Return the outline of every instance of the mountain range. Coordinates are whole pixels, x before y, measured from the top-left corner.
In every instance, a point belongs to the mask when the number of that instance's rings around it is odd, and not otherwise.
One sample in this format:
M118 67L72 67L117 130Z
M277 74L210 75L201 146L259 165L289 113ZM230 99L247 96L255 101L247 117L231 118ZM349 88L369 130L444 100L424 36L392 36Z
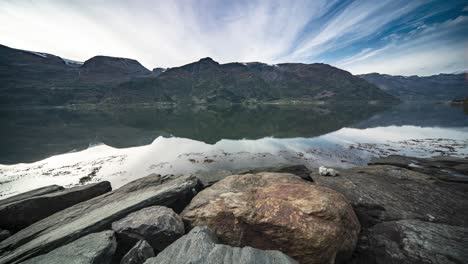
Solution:
M466 73L450 74L442 74L422 77L418 76L394 76L385 74L371 73L358 76L377 86L384 91L403 100L445 101L468 97L468 81Z
M305 103L313 101L365 101L394 102L408 94L414 95L408 85L401 93L396 87L397 82L391 82L392 85L383 84L374 74L355 76L348 72L322 63L305 64L301 63L286 63L271 65L258 62L220 64L209 57L183 66L168 69L156 68L152 71L148 70L137 61L132 59L103 56L96 56L82 63L69 60L50 54L15 49L0 45L0 105L19 106L53 106L75 104L115 104L152 103L175 104L214 104L258 102L265 103ZM461 85L456 75L456 82L446 76L446 80L451 81L454 87ZM457 90L456 95L464 93Z

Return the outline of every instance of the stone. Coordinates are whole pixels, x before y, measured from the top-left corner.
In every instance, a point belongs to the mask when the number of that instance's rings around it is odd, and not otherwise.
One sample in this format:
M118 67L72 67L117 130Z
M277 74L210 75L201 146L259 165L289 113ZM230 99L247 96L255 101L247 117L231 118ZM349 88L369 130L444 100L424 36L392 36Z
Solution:
M136 243L134 247L129 250L125 255L120 262L120 264L140 264L144 263L147 259L155 256L153 249L145 240L141 240Z
M214 231L222 243L234 246L251 246L255 248L280 250L302 263L325 263L342 262L350 257L354 249L360 229L360 225L352 208L344 196L328 188L311 184L294 175L285 173L259 173L257 174L235 175L226 178L197 194L181 214L189 228L196 226L207 226Z
M10 231L2 229L0 229L0 242L4 240L10 236L11 235Z
M68 244L55 249L46 254L37 256L21 263L24 264L59 264L68 263L91 264L109 264L115 251L117 244L113 231L102 231L104 232L90 234Z
M363 228L351 263L463 263L466 259L466 235L468 224L468 194L452 183L440 179L439 177L404 168L400 166L378 165L359 167L343 170L340 177L324 177L314 174L312 176L318 185L326 186L344 194L352 204Z
M35 189L9 197L5 199L0 200L0 206L11 203L19 201L28 199L33 197L51 193L64 190L65 188L61 186L57 185L49 185L51 186L47 186Z
M155 251L159 252L183 235L185 234L184 224L180 216L175 213L172 209L162 206L151 206L132 213L123 218L112 223L112 228L117 234L119 238L119 243L124 240L128 244L133 244L138 241L143 239L147 241Z
M428 222L417 220L399 220L379 223L363 233L365 243L362 243L357 250L357 258L351 263L374 263L378 264L395 263L407 264L418 263L432 264L447 263L454 263L452 264L465 263L468 258L468 228Z
M187 235L183 236L160 253L156 257L146 260L145 264L297 264L297 262L281 252L276 250L261 250L250 247L245 247L241 248L220 244L214 232L206 227L195 227Z
M386 157L373 158L369 164L372 165L388 165L400 167L422 173L432 176L443 181L459 183L468 183L468 158L461 158L449 156L442 156L427 158L420 158L397 155L390 155Z
M188 203L201 186L199 180L192 176L168 177L152 174L129 183L113 191L75 205L39 221L13 235L0 243L0 263L17 263L38 255L46 253L64 244L69 243L79 238L91 233L109 229L113 222L124 217L128 214L146 207L156 205L163 205L180 212Z
M310 177L311 172L306 166L298 164L280 164L276 166L266 167L250 168L231 170L220 170L200 171L196 173L197 178L199 178L205 187L211 186L213 184L227 177L232 175L253 174L261 172L267 172L290 173L296 175L307 181L313 181Z
M441 223L458 226L468 226L468 194L443 184L435 177L399 167L384 165L374 165L365 167L357 167L341 171L341 177L322 177L316 174L312 175L316 184L330 188L341 193L351 202L362 226L368 227L380 222L409 219L416 219Z
M111 186L109 182L105 181L97 183L65 189L56 185L45 187L12 197L3 202L0 206L0 228L7 229L14 233L38 221L64 209L76 204L90 199L105 193L111 191Z
M320 166L318 171L321 176L333 176L331 177L337 176L339 175L338 171L335 170L331 168L327 168L323 166Z

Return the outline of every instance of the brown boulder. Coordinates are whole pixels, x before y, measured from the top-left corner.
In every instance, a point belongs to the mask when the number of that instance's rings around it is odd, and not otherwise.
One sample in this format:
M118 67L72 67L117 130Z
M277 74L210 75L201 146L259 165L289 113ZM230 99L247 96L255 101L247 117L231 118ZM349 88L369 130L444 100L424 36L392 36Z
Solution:
M189 227L206 225L214 231L223 243L237 247L249 246L266 250L279 250L303 263L328 263L341 262L349 258L354 249L360 229L360 225L351 206L342 195L328 188L311 184L294 175L285 173L259 173L257 174L235 175L228 177L199 193L184 210L181 215Z

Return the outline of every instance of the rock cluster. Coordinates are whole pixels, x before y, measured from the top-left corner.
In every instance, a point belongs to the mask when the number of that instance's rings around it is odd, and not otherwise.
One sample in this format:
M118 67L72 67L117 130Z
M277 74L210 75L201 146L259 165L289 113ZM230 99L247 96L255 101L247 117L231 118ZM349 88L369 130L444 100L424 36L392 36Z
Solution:
M464 159L448 157L437 157L426 159L398 156L373 160L374 164L390 164L394 165L373 165L365 167L358 167L342 171L341 177L324 177L317 174L311 174L316 184L328 187L342 193L351 203L363 228L354 255L352 263L463 263L467 258L468 252L466 235L468 231L468 196L463 182L468 176L459 170L468 164L468 159ZM459 182L448 181L447 173L457 171Z
M43 218L17 225L0 225L0 264L19 263L35 264L56 263L184 264L207 263L243 264L342 263L356 264L361 263L464 263L468 257L468 199L466 191L464 170L468 164L468 159L443 157L427 159L391 156L386 159L374 160L374 165L343 170L338 177L326 177L298 165L264 169L272 172L262 172L257 169L241 170L235 176L217 172L198 175L172 176L148 175L111 192L107 182L68 189L58 186L44 187L0 201L0 206L7 217L1 223L12 223L14 212L18 212L18 218L37 213ZM64 205L47 206L42 200L58 202L63 201Z
M118 189L70 207L58 213L52 215L23 229L0 243L0 263L17 263L38 255L46 253L58 247L91 233L109 229L112 223L135 211L154 205L162 205L172 208L176 211L181 211L195 194L200 185L199 180L192 176L184 176L173 179L166 179L158 175L150 175L127 184Z
M105 193L111 191L110 182L104 181L102 182L66 189L60 186L54 185L45 187L11 197L0 202L0 228L6 229L12 232L16 232L44 218L78 203L85 201Z

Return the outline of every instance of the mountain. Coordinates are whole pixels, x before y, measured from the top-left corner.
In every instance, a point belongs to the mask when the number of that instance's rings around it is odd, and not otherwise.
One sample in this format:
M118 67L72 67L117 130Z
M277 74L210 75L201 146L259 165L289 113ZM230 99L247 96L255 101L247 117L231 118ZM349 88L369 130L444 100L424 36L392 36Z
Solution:
M358 76L377 86L384 91L403 100L425 100L444 101L461 98L468 97L468 84L466 75L464 73L458 74L442 74L424 77L414 76L397 76L375 73L371 73Z
M99 103L109 88L131 79L152 74L138 62L132 59L97 56L90 59L83 63L70 61L51 54L34 52L15 49L0 45L0 105L61 105L71 103Z
M92 83L120 83L131 80L133 78L147 76L151 74L151 71L142 66L138 61L131 59L102 56L96 56L84 62L85 63L79 69L80 81Z
M109 99L127 103L143 103L148 101L167 102L210 103L223 103L228 102L233 103L251 102L298 101L323 100L329 101L344 100L393 100L393 98L373 85L343 70L324 64L310 64L290 63L271 65L260 63L234 63L220 64L210 58L205 58L195 62L179 67L168 69L160 73L155 77L139 78L124 83L113 89Z
M54 55L15 49L0 45L0 105L13 105L18 106L33 105L48 106L87 103L169 103L174 104L226 103L261 102L324 101L360 100L375 101L392 101L396 99L368 82L345 71L325 64L312 64L290 63L271 65L256 62L252 63L234 63L220 64L208 57L183 66L167 69L157 68L151 71L142 66L137 60L102 56L96 56L82 63L70 61Z

